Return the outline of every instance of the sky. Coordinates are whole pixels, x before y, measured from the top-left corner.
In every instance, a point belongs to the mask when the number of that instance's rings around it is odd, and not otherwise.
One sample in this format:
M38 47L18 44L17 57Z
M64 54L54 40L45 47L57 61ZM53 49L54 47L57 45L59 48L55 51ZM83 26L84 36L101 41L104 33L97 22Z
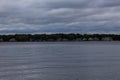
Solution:
M3 34L8 34L29 33L33 34L40 33L118 33L119 35L120 31L120 0L0 0L0 33Z

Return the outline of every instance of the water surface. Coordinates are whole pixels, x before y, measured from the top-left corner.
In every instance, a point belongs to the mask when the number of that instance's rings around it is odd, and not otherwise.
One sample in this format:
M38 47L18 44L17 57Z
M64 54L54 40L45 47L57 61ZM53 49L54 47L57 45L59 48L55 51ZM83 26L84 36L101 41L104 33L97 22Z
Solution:
M42 42L44 43L36 42L33 43L31 42L26 43L25 42L21 43L0 43L0 80L120 80L120 42Z

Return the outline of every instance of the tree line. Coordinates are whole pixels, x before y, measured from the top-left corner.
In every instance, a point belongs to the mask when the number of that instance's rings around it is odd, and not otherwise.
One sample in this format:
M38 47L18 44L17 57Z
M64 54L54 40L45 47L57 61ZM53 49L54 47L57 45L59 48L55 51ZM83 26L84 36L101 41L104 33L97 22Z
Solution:
M120 35L116 34L76 34L72 33L68 34L58 33L60 34L21 34L7 35L0 35L0 42L36 42L51 41L120 41Z

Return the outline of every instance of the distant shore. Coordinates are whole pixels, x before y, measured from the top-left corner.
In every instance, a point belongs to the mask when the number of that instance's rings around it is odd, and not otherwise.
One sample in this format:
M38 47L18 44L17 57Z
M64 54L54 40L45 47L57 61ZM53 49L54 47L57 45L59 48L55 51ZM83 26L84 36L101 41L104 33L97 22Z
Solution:
M0 42L75 42L90 41L120 41L120 35L116 34L73 34L75 33L67 34L60 33L56 34L33 34L35 35L31 34L21 34L7 35L0 35Z

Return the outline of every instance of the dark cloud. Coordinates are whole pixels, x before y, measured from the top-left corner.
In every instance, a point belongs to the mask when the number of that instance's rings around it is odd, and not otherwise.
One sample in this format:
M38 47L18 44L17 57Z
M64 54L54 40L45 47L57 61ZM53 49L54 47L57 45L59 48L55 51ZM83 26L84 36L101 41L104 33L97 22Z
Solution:
M119 33L120 27L120 5L120 1L118 0L43 0L18 0L20 1L12 0L1 0L0 5L0 33L57 33L62 32L67 33L71 32L80 33Z

